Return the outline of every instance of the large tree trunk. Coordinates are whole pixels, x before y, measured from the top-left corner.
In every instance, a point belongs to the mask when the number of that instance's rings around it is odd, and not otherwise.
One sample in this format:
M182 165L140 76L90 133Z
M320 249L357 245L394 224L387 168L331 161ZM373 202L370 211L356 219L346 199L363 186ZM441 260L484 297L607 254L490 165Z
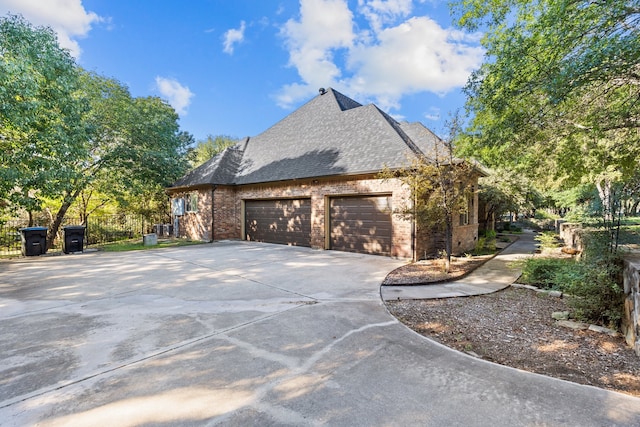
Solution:
M78 196L81 190L76 190L73 194L65 196L63 200L64 200L53 221L52 222L47 234L47 250L51 249L63 220L69 208Z
M613 221L613 212L612 189L612 183L610 178L603 178L602 180L598 180L596 183L597 190L603 207L603 218L606 223Z

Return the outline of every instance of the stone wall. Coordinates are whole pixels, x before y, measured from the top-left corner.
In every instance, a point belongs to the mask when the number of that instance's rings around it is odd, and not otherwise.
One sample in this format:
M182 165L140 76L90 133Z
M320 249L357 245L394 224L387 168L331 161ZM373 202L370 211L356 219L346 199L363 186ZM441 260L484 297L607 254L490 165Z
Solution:
M624 285L625 299L624 316L622 324L622 331L625 337L627 344L632 347L637 355L640 356L640 342L638 338L640 335L640 256L625 258L624 263Z
M582 230L581 225L577 223L559 222L555 223L560 237L566 246L581 251L583 250L581 234Z

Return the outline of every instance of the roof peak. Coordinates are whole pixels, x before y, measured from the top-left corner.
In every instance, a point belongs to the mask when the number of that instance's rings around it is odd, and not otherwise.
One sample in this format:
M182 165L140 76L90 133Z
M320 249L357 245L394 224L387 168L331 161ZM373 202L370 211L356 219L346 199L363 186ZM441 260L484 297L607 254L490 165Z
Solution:
M325 88L320 88L318 97L330 95L334 98L338 105L341 110L344 111L363 106L361 104L331 87Z

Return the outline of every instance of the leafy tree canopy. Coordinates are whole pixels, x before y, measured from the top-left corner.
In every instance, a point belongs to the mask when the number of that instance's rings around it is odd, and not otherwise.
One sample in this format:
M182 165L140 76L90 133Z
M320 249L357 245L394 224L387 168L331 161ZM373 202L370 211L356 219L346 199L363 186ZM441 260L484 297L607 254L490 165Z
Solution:
M58 46L55 34L50 28L34 27L20 16L0 17L0 199L8 199L11 205L34 209L40 205L35 193L44 196L56 196L68 182L77 178L73 165L84 156L84 145L88 136L82 117L89 107L79 92L80 84L79 71L69 53Z
M566 187L581 182L614 182L627 180L638 167L640 153L640 1L636 0L458 0L452 5L460 26L469 30L486 30L482 42L486 50L486 63L472 75L466 87L469 98L468 107L474 115L473 124L464 145L466 152L480 153L485 162L494 165L508 163L541 179L547 177L546 186Z
M236 143L237 139L226 135L218 135L216 136L208 135L207 139L198 141L194 148L190 148L188 155L190 162L193 167L197 167L225 149Z
M123 202L137 197L157 199L162 190L183 174L187 168L186 149L194 138L179 129L178 116L172 107L157 97L133 98L126 87L117 81L80 69L66 51L59 47L54 33L49 28L33 27L20 16L0 17L0 199L9 199L12 206L38 211L43 200L59 200L59 207L49 231L49 246L68 209L80 195L98 194Z

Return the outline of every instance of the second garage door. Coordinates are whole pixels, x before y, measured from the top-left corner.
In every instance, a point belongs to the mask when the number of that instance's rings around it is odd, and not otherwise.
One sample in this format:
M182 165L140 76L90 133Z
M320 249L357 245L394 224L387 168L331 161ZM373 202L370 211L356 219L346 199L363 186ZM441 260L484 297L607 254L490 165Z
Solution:
M349 197L331 198L330 203L330 228L331 249L353 252L383 255L390 255L392 238L391 205L391 197L383 196L371 196L369 197Z
M257 200L245 201L245 231L247 240L309 247L311 235L311 206L310 199L279 199L277 200Z

